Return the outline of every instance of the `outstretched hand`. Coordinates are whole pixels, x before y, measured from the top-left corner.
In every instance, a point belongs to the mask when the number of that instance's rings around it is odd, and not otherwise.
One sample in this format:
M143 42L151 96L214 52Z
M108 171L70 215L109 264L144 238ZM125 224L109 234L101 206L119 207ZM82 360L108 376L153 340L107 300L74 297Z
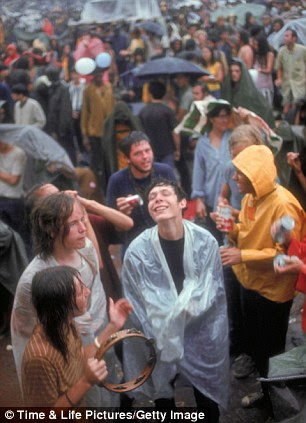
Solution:
M129 314L132 312L133 308L129 301L123 298L119 299L115 304L111 297L109 300L109 310L110 322L112 323L116 326L116 330L120 330L124 325L127 319Z

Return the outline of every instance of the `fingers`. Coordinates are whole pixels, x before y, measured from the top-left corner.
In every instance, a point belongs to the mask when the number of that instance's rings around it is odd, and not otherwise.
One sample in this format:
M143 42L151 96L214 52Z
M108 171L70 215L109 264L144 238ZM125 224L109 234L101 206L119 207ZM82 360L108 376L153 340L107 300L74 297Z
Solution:
M92 357L87 360L87 364L89 372L89 379L91 383L95 384L102 381L106 379L108 375L106 364L104 360L100 360L100 361L97 359Z
M125 197L118 197L116 201L117 207L119 211L125 214L130 215L133 209L133 207L131 204L127 202Z
M133 309L132 305L131 304L127 299L121 298L115 304L116 308L119 309L127 314L131 314L130 313Z

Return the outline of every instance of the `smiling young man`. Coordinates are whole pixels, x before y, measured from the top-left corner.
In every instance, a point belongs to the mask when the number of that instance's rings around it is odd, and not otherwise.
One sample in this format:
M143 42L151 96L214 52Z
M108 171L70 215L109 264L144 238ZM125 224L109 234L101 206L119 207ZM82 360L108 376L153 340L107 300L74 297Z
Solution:
M68 265L78 270L85 285L91 290L89 306L87 312L81 316L76 318L76 324L79 330L84 346L92 343L95 337L106 325L108 321L105 295L100 278L98 256L92 243L87 237L85 212L79 200L64 193L55 193L44 198L38 202L31 214L34 242L37 254L25 270L18 283L13 308L11 320L11 330L13 350L17 373L20 380L21 360L26 344L37 322L37 316L31 300L31 291L32 279L36 272L51 266ZM101 405L101 401L106 406L112 404L108 393L105 389L94 388L87 395L88 405L97 406Z
M145 399L154 400L157 408L175 408L173 384L187 384L193 388L198 410L203 411L208 422L218 422L219 416L218 405L225 407L227 402L228 382L228 338L226 304L220 259L216 240L204 229L183 219L183 211L186 206L185 194L175 183L162 179L157 179L147 190L148 209L151 217L157 225L146 230L133 241L126 252L123 268L123 287L126 298L132 303L134 311L131 315L133 325L155 340L158 360L150 381L133 393L136 400ZM133 374L141 365L142 351L130 343L124 350L125 372Z
M137 202L129 203L126 197L138 194L145 203L145 191L155 177L163 177L175 182L175 176L171 168L166 164L153 162L154 158L153 153L149 139L146 134L140 131L133 131L129 136L124 139L120 146L120 148L126 157L128 162L128 167L117 172L112 175L108 183L106 201L108 206L116 208L121 212L131 217L134 222L134 227L123 234L123 241L125 250L131 241L146 228L153 226L154 222L149 214L145 204L141 205Z

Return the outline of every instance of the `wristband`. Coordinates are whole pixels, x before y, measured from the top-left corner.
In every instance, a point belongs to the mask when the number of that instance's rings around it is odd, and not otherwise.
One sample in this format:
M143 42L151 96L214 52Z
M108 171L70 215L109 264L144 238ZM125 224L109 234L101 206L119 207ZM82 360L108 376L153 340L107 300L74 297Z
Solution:
M67 400L71 407L76 407L77 405L78 404L74 404L69 397L67 392L66 390L64 394Z

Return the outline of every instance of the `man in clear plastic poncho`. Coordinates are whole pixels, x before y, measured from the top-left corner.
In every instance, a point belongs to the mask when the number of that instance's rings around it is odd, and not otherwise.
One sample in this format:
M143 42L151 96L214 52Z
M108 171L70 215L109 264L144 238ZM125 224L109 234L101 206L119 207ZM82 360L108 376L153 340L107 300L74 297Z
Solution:
M123 287L125 295L133 305L132 324L138 329L142 330L146 336L154 339L157 352L157 363L150 379L133 393L136 400L141 401L145 399L154 400L157 408L174 407L173 381L183 379L193 387L198 410L204 411L208 422L219 422L219 405L226 408L228 387L228 328L226 304L221 265L217 243L210 233L198 226L182 219L182 212L186 205L185 195L176 184L167 180L159 179L152 183L147 192L149 214L158 225L144 231L130 245L125 256L123 270ZM124 356L125 374L127 378L132 377L143 368L143 351L133 343L129 343L124 346Z

